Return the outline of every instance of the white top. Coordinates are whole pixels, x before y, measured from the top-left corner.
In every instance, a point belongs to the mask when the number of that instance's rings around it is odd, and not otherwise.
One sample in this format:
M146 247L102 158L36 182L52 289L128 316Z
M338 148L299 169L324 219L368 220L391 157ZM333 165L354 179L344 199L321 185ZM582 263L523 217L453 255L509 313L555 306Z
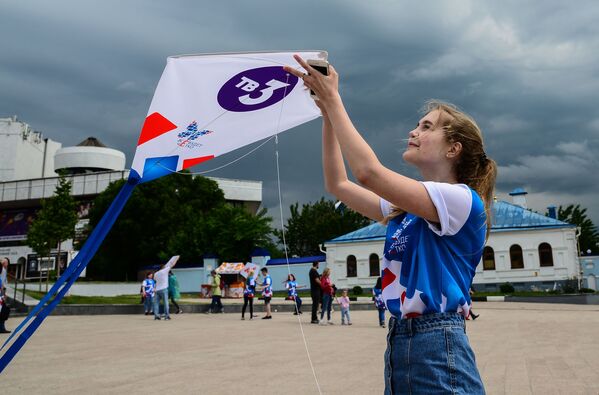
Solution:
M154 275L154 279L156 282L155 290L158 291L168 288L168 274L170 270L178 260L179 256L174 256L165 264L164 268L158 271Z

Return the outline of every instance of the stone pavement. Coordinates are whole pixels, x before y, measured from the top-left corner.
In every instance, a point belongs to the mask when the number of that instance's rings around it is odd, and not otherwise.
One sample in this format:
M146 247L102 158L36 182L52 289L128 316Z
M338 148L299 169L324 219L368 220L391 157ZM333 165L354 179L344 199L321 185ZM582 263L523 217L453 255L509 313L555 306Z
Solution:
M171 321L155 321L143 315L49 317L0 377L0 388L14 394L149 394L317 394L318 390L308 361L297 318L289 313L275 313L273 320L240 321L238 314L176 314ZM468 322L468 331L488 394L599 394L599 306L478 302L474 307L481 318ZM309 324L309 315L301 316L305 336L320 387L323 394L379 394L383 392L383 355L386 331L378 327L376 311L354 311L352 315L354 326L339 326L339 312L335 313L336 325L325 327ZM10 319L7 326L14 328L19 321Z

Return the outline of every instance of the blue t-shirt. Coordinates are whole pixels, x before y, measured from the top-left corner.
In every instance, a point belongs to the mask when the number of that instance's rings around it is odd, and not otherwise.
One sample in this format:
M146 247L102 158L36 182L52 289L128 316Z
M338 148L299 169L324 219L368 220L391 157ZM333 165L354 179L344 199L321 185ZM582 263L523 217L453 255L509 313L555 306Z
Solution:
M297 282L295 281L287 281L286 286L286 287L288 290L288 296L292 297L296 297L297 295Z
M486 237L486 216L483 202L476 192L464 184L452 184L433 182L423 182L439 215L439 224L434 224L412 214L406 213L392 219L388 225L383 259L382 292L387 308L396 318L410 318L424 314L443 312L457 312L467 317L471 306L469 291L476 269L481 257ZM390 202L381 199L381 209L384 217L391 212Z
M144 291L148 296L152 297L154 296L155 288L156 281L153 279L145 279L142 284Z
M251 277L246 280L246 282L244 290L244 295L251 297L254 297L256 284L255 278Z
M270 276L271 275L266 275L263 280L262 286L263 286L262 292L262 296L265 297L272 297L272 280Z

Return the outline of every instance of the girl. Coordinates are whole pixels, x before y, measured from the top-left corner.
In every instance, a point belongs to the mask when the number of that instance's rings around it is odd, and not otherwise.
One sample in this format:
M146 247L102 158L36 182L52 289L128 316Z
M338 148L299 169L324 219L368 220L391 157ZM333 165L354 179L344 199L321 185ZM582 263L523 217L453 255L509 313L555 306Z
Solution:
M330 268L326 267L323 272L320 280L323 298L320 322L321 325L326 325L326 324L333 325L333 322L331 320L331 314L332 300L334 293L332 284L330 278ZM327 321L325 324L324 318L325 311L327 314Z
M144 301L144 307L145 315L153 314L153 299L155 290L155 286L156 282L153 278L153 272L147 272L146 278L142 283L142 294Z
M386 168L354 127L345 109L338 91L338 75L332 66L328 76L322 75L297 55L296 59L308 74L286 66L285 70L303 79L307 88L313 90L318 98L316 102L323 114L323 164L326 189L348 206L370 218L387 223L387 236L383 258L382 295L392 316L389 323L388 346L385 355L385 393L456 393L483 394L484 390L465 331L465 319L470 309L469 288L481 256L490 224L486 214L492 201L497 165L485 153L481 132L474 120L450 104L430 101L416 126L408 135L408 145L402 156L405 161L417 167L426 182L420 182ZM345 159L359 184L349 181L344 164Z
M373 300L378 311L379 321L379 325L383 328L385 328L385 311L386 309L384 300L382 296L382 280L380 276L377 280L376 284L372 291L373 293Z
M168 294L170 301L177 308L176 315L181 313L184 311L180 307L177 302L180 298L180 293L178 280L175 274L171 271L167 274L169 275L168 280Z
M337 298L337 302L341 307L341 325L346 325L346 319L347 321L347 325L352 325L349 314L350 302L348 295L348 291L349 290L345 289L342 292L342 296L339 298Z
M304 286L298 286L294 275L290 273L288 276L286 283L285 281L285 286L288 291L288 299L295 301L295 308L294 315L302 314L301 309L302 301L297 292L297 288L301 288Z
M246 308L249 303L250 320L252 320L254 316L253 313L253 299L255 295L256 283L254 276L254 271L250 271L247 278L244 290L244 304L242 308L242 314L241 319L244 320Z

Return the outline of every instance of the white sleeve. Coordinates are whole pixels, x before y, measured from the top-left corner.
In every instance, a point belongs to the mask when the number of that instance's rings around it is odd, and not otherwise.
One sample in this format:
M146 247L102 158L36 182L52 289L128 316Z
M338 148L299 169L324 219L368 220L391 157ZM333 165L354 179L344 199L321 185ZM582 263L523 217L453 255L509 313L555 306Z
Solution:
M391 203L386 200L382 198L380 200L380 204L381 212L383 216L383 218L388 216L391 212L392 210Z
M426 189L437 211L439 222L438 224L427 221L429 228L439 236L451 236L457 234L466 222L470 214L472 203L472 194L469 187L464 184L453 184L434 182L422 182Z
M169 259L170 260L166 263L165 268L166 269L168 267L170 269L179 257L180 256L174 256Z

